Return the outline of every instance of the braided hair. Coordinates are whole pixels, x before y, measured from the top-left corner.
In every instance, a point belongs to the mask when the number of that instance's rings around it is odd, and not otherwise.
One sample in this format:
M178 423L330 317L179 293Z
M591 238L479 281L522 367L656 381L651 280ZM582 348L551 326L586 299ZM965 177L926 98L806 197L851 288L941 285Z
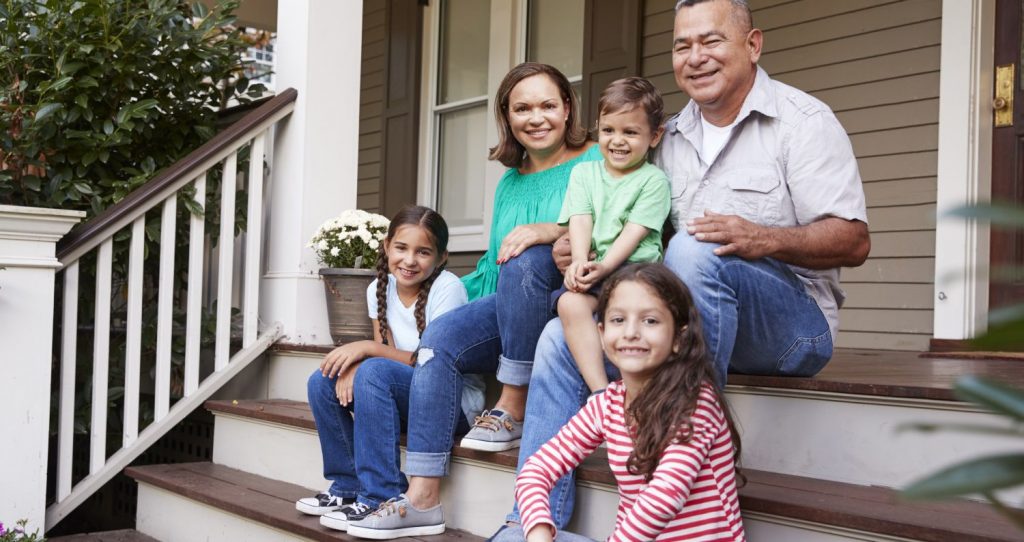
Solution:
M391 332L388 324L387 311L387 295L390 274L388 262L387 249L400 227L410 225L424 228L433 242L438 259L447 253L448 229L446 222L440 214L427 207L415 205L407 205L392 217L384 243L380 244L377 261L377 283L376 294L378 309L377 319L383 345L391 344ZM426 326L425 312L430 289L436 279L444 269L445 262L441 261L434 269L433 273L421 283L414 311L418 332L421 336Z

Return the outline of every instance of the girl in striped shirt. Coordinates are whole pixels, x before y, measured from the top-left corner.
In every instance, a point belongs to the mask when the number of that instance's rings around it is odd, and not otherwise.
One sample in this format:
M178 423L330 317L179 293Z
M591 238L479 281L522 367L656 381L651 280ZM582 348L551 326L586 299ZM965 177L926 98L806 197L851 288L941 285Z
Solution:
M577 466L603 442L607 443L608 460L618 486L620 500L611 541L628 540L745 541L738 500L735 461L740 451L724 396L714 385L714 374L702 337L700 320L688 288L662 264L643 263L627 266L610 277L598 303L599 329L605 353L623 377L609 386L605 392L592 397L576 416L526 462L516 481L516 496L521 512L523 530L528 541L577 540L580 536L557 531L550 517L549 494L556 480Z

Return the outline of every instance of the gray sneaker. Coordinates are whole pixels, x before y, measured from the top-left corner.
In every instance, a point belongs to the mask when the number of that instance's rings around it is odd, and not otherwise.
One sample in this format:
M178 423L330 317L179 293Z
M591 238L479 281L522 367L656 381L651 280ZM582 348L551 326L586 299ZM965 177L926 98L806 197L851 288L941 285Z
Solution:
M420 510L413 507L405 495L400 495L381 504L378 509L361 520L357 521L350 521L348 525L348 534L358 537L381 540L412 536L443 534L445 530L442 506L438 505L425 510Z
M495 452L507 450L518 447L523 431L523 423L515 420L507 414L500 410L493 409L483 411L480 416L476 416L474 427L465 435L460 444L461 447L482 451Z

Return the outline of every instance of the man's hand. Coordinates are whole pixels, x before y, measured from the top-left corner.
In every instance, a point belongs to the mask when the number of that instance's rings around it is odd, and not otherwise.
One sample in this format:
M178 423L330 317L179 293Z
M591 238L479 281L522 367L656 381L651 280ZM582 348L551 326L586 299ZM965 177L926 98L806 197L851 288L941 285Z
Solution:
M552 256L557 268L561 273L565 274L568 267L572 262L571 247L568 232L558 238L552 245ZM589 261L596 258L596 252L591 251L588 256Z
M735 255L748 260L753 260L772 255L773 250L773 241L771 228L759 225L735 215L722 215L706 210L703 217L694 218L687 225L687 231L699 241L717 243L721 245L713 251L717 256Z

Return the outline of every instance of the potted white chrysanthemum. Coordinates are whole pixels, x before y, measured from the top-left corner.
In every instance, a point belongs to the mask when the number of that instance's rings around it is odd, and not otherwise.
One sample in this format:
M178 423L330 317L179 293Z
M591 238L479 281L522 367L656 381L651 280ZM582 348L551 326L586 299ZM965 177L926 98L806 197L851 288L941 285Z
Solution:
M336 344L366 338L373 335L366 300L366 289L375 277L377 256L386 236L389 220L383 216L356 209L344 211L336 217L324 222L310 240L308 247L313 249L322 265L319 273L324 282L331 336Z

